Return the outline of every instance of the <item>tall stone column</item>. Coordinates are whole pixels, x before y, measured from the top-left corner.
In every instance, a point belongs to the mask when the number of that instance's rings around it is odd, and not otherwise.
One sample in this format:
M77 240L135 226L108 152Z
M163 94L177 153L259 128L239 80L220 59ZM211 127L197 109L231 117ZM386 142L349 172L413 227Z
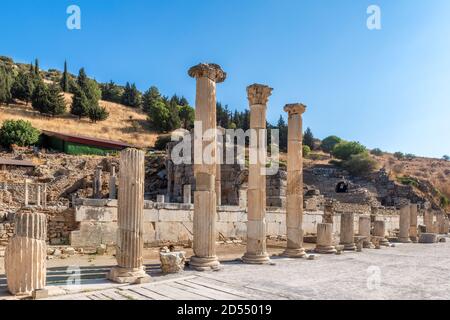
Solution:
M359 235L365 237L367 238L363 241L363 246L366 248L371 248L371 217L367 215L368 216L360 216L359 219Z
M267 86L258 84L248 86L247 90L250 107L250 128L252 131L250 137L250 157L247 198L248 202L247 242L247 250L242 259L244 263L255 264L262 264L270 262L269 256L266 249L266 178L265 174L266 164L266 135L263 135L266 129L266 112L268 99L273 89Z
M102 196L102 170L103 170L102 166L97 166L94 173L93 190L93 198L96 199L100 199Z
M410 203L407 204L403 205L402 205L400 209L399 233L399 242L404 243L409 243L411 242L409 233L410 227Z
M216 182L217 161L216 100L216 83L220 83L226 80L226 74L219 65L213 64L200 64L191 68L187 74L196 79L196 95L195 118L196 122L194 130L194 172L196 183L196 189L194 196L193 239L193 247L194 255L190 260L190 265L193 269L201 271L213 269L217 269L220 264L217 257L215 245L216 241L216 231L217 207L215 186Z
M139 283L148 282L151 278L146 274L143 262L143 251L144 203L144 181L145 177L144 158L144 152L136 149L129 148L120 152L120 169L119 184L118 207L118 243L116 249L116 257L118 265L112 269L108 277L112 281L120 283Z
M302 114L306 111L306 107L302 104L291 104L285 106L284 110L288 113L288 150L287 173L287 189L286 193L287 197L286 215L287 235L287 247L283 254L284 256L292 258L299 258L305 256L305 251L303 247L303 231L302 227L303 215L303 146L302 141L303 137L302 124Z
M374 221L374 228L373 233L374 237L380 238L381 240L379 241L380 245L385 246L389 246L389 243L386 237L385 221L377 220L378 221Z
M47 207L47 186L46 182L43 186L42 194L42 198L43 208L46 209Z
M319 223L317 226L317 242L315 250L315 252L322 254L332 254L337 252L334 245L333 244L333 225L330 223Z
M28 209L23 209L15 214L15 220L14 235L10 240L5 252L5 268L7 279L8 288L11 293L15 295L29 295L35 290L45 289L46 283L46 268L47 248L46 244L47 232L47 218L45 214L33 212Z
M28 207L29 203L29 186L30 180L26 179L25 178L24 187L24 206L27 207Z
M410 226L409 235L412 242L417 243L418 241L418 205L416 204L410 204Z
M434 228L433 222L434 218L434 214L432 210L428 208L424 210L424 218L423 218L425 226L426 226L426 232L429 233L435 233Z
M113 164L112 164L110 173L109 184L109 198L112 199L116 199L117 195L116 180L117 180L116 171L116 166Z
M340 244L344 246L344 250L349 251L355 251L356 249L356 245L354 241L354 213L342 213L341 215L340 238Z

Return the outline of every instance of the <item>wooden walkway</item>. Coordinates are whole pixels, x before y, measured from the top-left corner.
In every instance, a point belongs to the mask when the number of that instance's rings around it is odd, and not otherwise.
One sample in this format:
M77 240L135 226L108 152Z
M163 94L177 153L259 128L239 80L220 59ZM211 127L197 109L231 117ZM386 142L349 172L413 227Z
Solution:
M129 285L107 289L96 291L51 297L46 300L252 300L281 299L285 298L268 292L256 289L237 286L229 283L220 281L206 276L193 275L176 279L166 280L139 285Z

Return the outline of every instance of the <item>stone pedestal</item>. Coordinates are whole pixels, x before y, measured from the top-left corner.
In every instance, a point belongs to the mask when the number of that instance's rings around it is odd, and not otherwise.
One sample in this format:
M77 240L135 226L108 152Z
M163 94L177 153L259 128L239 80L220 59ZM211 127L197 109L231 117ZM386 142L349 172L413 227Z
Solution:
M374 221L374 225L373 234L374 236L380 238L379 244L382 246L388 246L390 245L388 240L386 239L385 222L386 221Z
M117 182L116 169L115 165L112 165L111 168L109 182L109 198L112 199L116 199L117 195L116 180Z
M302 138L303 134L302 129L302 115L305 111L307 107L302 104L291 104L285 106L284 110L288 113L288 150L287 173L287 197L286 216L287 238L287 247L282 256L293 258L300 258L305 256L305 251L303 247L303 231L302 227L303 215L303 151Z
M191 204L192 203L191 196L192 191L191 186L192 185L184 185L183 188L183 203L187 204Z
M409 232L411 224L410 223L410 204L408 203L408 204L404 205L400 208L399 235L399 242L404 243L411 243Z
M220 264L217 257L215 245L216 241L216 230L215 225L216 221L217 199L216 191L217 159L216 92L216 83L222 83L226 78L226 74L217 64L200 64L191 68L188 73L192 77L196 79L196 97L195 114L194 143L194 172L196 183L196 190L194 194L193 239L193 247L194 255L190 260L189 264L191 268L200 271L214 269L218 268Z
M157 201L155 202L160 203L165 203L165 195L157 195Z
M315 250L315 252L322 254L332 254L338 252L333 244L333 225L329 223L319 223L317 226L317 242Z
M250 127L251 131L249 152L250 156L249 162L248 197L247 248L246 252L242 259L244 263L255 264L264 264L270 262L269 256L266 249L266 178L265 174L266 166L266 141L264 133L266 128L266 112L268 99L273 89L264 85L255 84L248 87L247 90L250 107Z
M101 199L102 197L102 172L103 168L101 166L97 166L94 173L93 188L93 198L96 199Z
M118 243L116 249L116 257L118 266L113 268L108 277L111 280L118 283L141 283L150 281L150 277L146 274L142 256L144 240L143 238L144 216L144 180L145 176L144 159L144 151L129 148L120 152L120 167L121 173L119 179L118 212Z
M186 259L185 258L185 252L180 251L178 252L173 252L161 251L160 254L161 268L163 273L166 274L179 273L183 271L185 266Z
M362 239L362 244L364 248L373 248L373 246L371 240L371 217L369 216L360 216L359 219L359 236L364 237L363 241Z
M34 290L44 289L46 282L46 268L47 248L46 244L47 232L47 218L45 214L32 212L22 208L22 211L16 213L15 218L15 226L14 235L10 240L6 249L5 256L5 270L7 278L8 290L15 295L31 295Z
M356 245L354 241L354 214L352 213L342 213L341 216L340 240L340 244L344 246L344 250L347 251L356 251Z
M410 204L410 224L409 235L412 242L417 243L418 241L418 205L416 204Z

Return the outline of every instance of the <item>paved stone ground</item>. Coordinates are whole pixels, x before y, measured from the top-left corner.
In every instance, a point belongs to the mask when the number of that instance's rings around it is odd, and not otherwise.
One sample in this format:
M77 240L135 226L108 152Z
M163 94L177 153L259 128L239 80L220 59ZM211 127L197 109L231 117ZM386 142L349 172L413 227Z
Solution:
M242 264L235 261L223 262L221 271L204 273L188 271L178 275L163 276L159 273L158 265L149 265L147 271L152 275L154 282L142 285L113 285L102 278L109 267L95 267L87 268L82 271L83 279L80 288L64 287L57 283L50 284L51 292L56 295L50 299L84 299L93 300L102 299L107 300L130 299L188 299L192 300L211 299L237 300L242 299L394 299L450 299L450 243L424 245L420 244L397 244L395 248L384 248L380 250L366 250L361 253L345 253L341 255L318 255L316 260L273 258L274 265L255 266ZM58 270L51 270L50 274L56 277Z

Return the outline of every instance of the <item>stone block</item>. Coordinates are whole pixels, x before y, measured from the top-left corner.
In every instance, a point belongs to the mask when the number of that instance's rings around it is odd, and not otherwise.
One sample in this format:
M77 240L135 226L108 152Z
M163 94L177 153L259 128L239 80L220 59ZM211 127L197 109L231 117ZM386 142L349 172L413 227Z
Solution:
M186 260L185 256L185 252L160 252L161 269L164 274L169 274L182 272L184 269Z
M437 234L433 233L421 233L419 239L419 243L426 244L431 244L436 243L438 242L438 238Z

